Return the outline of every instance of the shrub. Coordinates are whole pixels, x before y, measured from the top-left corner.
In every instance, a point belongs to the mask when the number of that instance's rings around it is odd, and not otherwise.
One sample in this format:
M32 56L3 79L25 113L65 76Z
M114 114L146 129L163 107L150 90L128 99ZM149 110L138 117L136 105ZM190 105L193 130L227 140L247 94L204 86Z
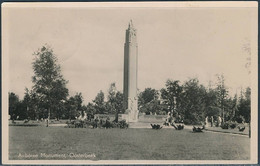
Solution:
M129 126L128 122L127 124L125 120L122 120L117 123L119 123L119 127L122 128L128 128Z
M184 119L183 121L185 125L189 125L192 124L191 120L187 119Z
M193 130L192 128L193 132L204 132L202 130L206 129L205 128L205 127L204 125L201 129L201 127L197 127L193 126Z
M94 121L87 120L83 121L81 120L75 120L73 121L67 121L66 124L67 124L66 128L84 128L88 127L97 128L128 128L129 124L124 120L118 122L114 122L113 120L113 122L109 120L104 121L102 120L92 120Z
M244 125L240 126L239 124L238 128L240 132L243 132L245 130L245 126Z
M104 124L103 123L102 127L107 128L113 128L115 125L111 122L108 120L106 120Z
M201 122L199 121L195 121L188 119L184 119L183 122L185 125L201 125Z
M236 126L236 123L232 123L232 121L229 125L230 128L232 129L236 128L237 124Z
M151 124L152 129L156 129L157 130L162 128L163 127L158 124Z
M184 125L177 125L178 130L180 130L184 129Z
M228 129L229 128L229 124L227 123L223 123L221 126L222 129Z

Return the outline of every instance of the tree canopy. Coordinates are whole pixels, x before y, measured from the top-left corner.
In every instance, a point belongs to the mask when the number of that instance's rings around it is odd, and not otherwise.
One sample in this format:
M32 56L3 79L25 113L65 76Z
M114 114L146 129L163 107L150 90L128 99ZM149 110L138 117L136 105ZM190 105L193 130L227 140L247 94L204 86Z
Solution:
M66 87L67 82L63 77L61 73L61 68L55 55L51 47L47 45L46 45L44 46L34 53L35 59L34 57L33 66L34 76L32 77L33 87L33 92L37 94L36 95L38 99L42 104L41 105L48 111L49 115L51 111L55 112L56 117L61 115L58 113L60 108L61 108L65 101L68 95L68 90Z

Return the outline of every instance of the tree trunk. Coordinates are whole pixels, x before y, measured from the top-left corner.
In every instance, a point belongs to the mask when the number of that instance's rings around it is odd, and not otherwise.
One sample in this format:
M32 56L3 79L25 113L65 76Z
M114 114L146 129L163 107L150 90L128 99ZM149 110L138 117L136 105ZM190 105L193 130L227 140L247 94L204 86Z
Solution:
M50 108L48 108L48 113L47 126L46 127L50 126L49 125L50 115Z
M117 124L118 120L118 112L116 112L115 117L115 121Z
M251 122L249 120L249 138L251 138Z
M222 106L223 116L223 125L225 123L225 119L224 108Z

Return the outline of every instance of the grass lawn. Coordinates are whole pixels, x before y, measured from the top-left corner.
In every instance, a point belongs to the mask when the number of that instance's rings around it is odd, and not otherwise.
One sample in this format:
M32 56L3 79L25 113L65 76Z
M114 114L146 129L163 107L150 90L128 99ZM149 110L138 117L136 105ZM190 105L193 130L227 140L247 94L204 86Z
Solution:
M191 130L185 129L181 131L170 129L153 130L151 129L97 129L81 128L45 127L41 126L35 127L9 126L9 159L24 159L28 160L43 159L59 159L57 160L65 159L70 160L74 159L79 160L88 160L92 159L97 160L190 160L243 160L250 159L250 138L243 136L209 132L199 133L192 133ZM89 157L92 153L96 156ZM41 156L41 153L47 154ZM29 155L34 155L33 157Z

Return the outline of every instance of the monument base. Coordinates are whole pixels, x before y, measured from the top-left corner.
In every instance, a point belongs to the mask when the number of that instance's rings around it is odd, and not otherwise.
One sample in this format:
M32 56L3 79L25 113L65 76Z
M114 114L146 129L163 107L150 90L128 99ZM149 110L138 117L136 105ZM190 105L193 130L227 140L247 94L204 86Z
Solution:
M125 121L129 124L129 128L151 128L151 124L156 124L163 125L163 124L167 118L167 115L147 115L139 114L139 115L136 119L132 119L130 115L129 117L129 114L120 114L122 119L127 120ZM166 128L168 127L163 126ZM169 127L172 128L174 127Z
M122 120L126 120L127 123L133 123L138 122L138 116L134 117L130 115L132 114L121 114L121 116Z

